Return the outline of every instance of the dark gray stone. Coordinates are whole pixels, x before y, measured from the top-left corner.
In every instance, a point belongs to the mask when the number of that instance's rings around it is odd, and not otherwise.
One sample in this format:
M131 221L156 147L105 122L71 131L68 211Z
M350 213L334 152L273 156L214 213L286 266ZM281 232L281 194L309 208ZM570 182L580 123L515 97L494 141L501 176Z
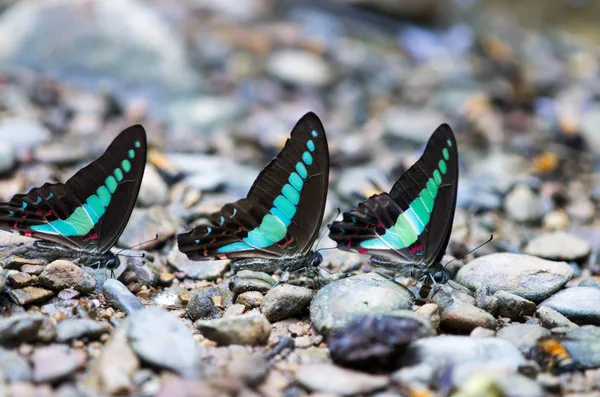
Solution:
M125 313L130 314L135 311L145 308L141 301L127 289L128 288L116 279L107 279L103 285L103 294L109 304L122 311Z
M208 287L200 290L192 296L187 305L187 311L190 318L194 321L201 319L213 319L220 318L223 313L223 307L227 307L231 305L233 301L233 296L232 292L218 287ZM222 304L221 308L216 306L213 298L220 297Z
M303 312L308 308L313 296L312 290L304 287L295 286L288 284L281 284L276 287L269 290L265 296L261 308L262 312L270 322L276 322Z
M578 366L585 369L590 368L596 368L600 367L600 327L588 325L586 325L568 332L562 342L562 343Z
M276 284L275 280L269 275L267 273L248 270L242 270L236 274L232 281L231 280L230 288L236 296L245 292L252 291L267 292Z
M535 303L532 302L517 295L504 291L497 291L493 296L498 299L498 305L496 314L503 317L507 317L514 320L520 319L524 316L530 316L534 311L536 307Z
M110 327L106 323L102 323L91 319L68 319L62 321L57 324L56 329L57 340L60 342L67 342L73 339L85 338L93 340L110 331Z
M573 287L560 291L539 305L541 307L549 307L557 311L567 317L568 319L580 324L600 324L600 289L589 287Z
M29 315L23 314L21 315L16 315L4 318L0 318L0 345L7 346L16 345L22 343L34 342L37 338L38 333L44 322L44 316L40 315Z

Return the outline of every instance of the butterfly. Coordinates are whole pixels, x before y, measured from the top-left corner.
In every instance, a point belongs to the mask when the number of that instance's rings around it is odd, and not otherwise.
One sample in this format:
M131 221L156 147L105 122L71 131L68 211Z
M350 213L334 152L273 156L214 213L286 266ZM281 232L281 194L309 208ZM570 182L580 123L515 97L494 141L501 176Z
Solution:
M147 147L145 129L140 125L134 125L121 132L113 141L102 156L80 170L65 183L47 183L40 187L33 188L27 194L16 194L8 203L0 203L0 228L38 239L33 245L37 250L64 258L76 258L76 262L86 266L104 266L111 270L117 268L120 262L118 257L110 252L126 226L135 205L145 168Z
M448 244L456 205L458 177L458 154L456 140L450 127L446 124L442 124L432 134L420 159L401 176L389 192L374 195L359 204L357 208L344 213L341 221L334 222L330 228L330 238L335 241L340 249L371 255L370 261L373 266L398 271L402 274L421 275L424 282L445 282L449 277L447 270L440 263Z
M301 269L313 269L321 264L322 258L320 253L311 249L319 231L323 217L327 194L329 170L329 154L326 136L322 123L314 113L309 112L297 122L283 148L260 173L246 197L233 203L227 204L209 217L210 224L197 226L190 231L177 236L179 250L193 260L232 259L232 268L236 271L244 269L272 272L280 268L289 273Z

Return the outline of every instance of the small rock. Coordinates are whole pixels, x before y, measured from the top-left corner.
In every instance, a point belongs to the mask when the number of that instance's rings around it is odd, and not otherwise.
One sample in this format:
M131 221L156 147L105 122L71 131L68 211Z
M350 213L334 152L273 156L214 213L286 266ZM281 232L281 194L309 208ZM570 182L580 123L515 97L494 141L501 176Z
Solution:
M144 175L138 196L138 200L142 206L149 207L155 205L164 205L168 203L169 197L169 190L167 185L154 166L150 164L146 164Z
M13 274L9 276L8 277L8 281L10 286L14 288L22 288L27 286L31 284L32 282L32 277L28 273L20 272L19 273Z
M482 327L477 327L471 331L470 336L470 337L475 338L485 338L494 337L497 333L493 330Z
M57 260L49 264L48 264L42 273L39 277L39 283L44 286L54 290L61 290L67 288L72 288L83 293L94 292L96 285L96 280L89 274L76 265L71 262L63 260Z
M275 280L269 275L267 273L248 270L242 270L235 275L229 286L236 296L242 293L252 291L267 292L276 284Z
M86 338L92 340L98 339L102 335L110 331L110 329L106 323L97 322L97 321L89 319L67 319L57 324L56 328L57 340L60 342L67 342L73 339Z
M497 291L494 295L498 300L498 308L495 314L515 320L522 318L524 316L530 316L534 311L536 307L535 303L514 294L509 293L505 291Z
M496 319L491 315L485 311L463 300L457 298L451 286L446 285L438 287L433 299L439 306L440 310L441 324L446 327L459 330L470 331L479 326L492 329L496 328Z
M261 306L263 302L264 298L263 294L257 291L249 291L239 295L236 299L236 303L241 304L245 306L247 310L250 310Z
M256 387L264 381L269 371L269 367L267 361L260 355L254 354L252 355L245 355L241 357L234 358L228 366L228 374L233 377L243 380L249 387Z
M360 394L368 394L386 387L389 383L389 377L380 375L370 375L355 371L346 369L329 364L314 364L301 366L296 371L296 380L304 387L312 391L319 392L330 393L334 395L349 396Z
M590 254L591 248L587 241L581 238L565 232L560 231L540 236L530 241L524 249L524 252L529 255L537 256L548 259L555 260L573 261L583 259Z
M218 287L211 287L202 289L192 296L187 305L187 312L191 319L194 321L201 319L213 319L220 318L223 312L222 308L231 305L233 296L231 292ZM221 304L217 305L215 304L215 298L219 298Z
M128 288L116 279L107 279L103 285L103 294L109 304L127 314L130 314L137 310L145 308L141 301L127 289Z
M28 258L24 258L16 255L10 255L6 257L4 257L0 260L0 264L6 269L15 270L20 270L23 266L28 265L41 266L45 269L45 262L41 260L32 259ZM11 245L12 241L13 234L8 232L2 232L5 233L9 233L9 236L3 235L2 237L7 239L8 241L5 242L6 245ZM13 244L17 244L17 247L24 245L26 245L22 242L17 240ZM1 245L4 246L4 244Z
M416 365L399 369L392 374L392 382L403 385L409 384L410 385L417 385L427 389L433 381L436 374L435 367L428 364L419 364L421 365Z
M456 277L457 282L473 290L485 287L493 294L497 291L503 290L535 302L540 302L561 288L574 274L573 270L566 262L554 262L527 255L507 253L496 253L477 258L461 268Z
M302 86L321 87L329 83L333 77L330 65L317 55L302 51L296 50L281 50L283 51L273 52L267 62L267 69L269 73L285 82Z
M10 291L10 296L14 302L22 306L41 302L45 301L53 296L55 294L51 291L43 288L29 286L21 289L15 289Z
M21 356L17 351L7 350L0 348L0 370L8 382L30 381L32 377L32 371L26 359Z
M312 323L319 333L327 334L348 324L358 317L368 314L393 314L397 310L408 309L412 308L414 296L404 287L378 274L368 273L346 278L327 285L319 291L312 301L310 308L310 315Z
M59 299L64 300L71 300L76 298L80 296L80 293L72 288L67 288L69 289L64 289L60 291L58 295Z
M559 327L572 328L576 328L579 326L572 322L567 318L557 311L548 306L538 306L536 313L541 325L546 328L554 328Z
M300 349L307 348L311 346L312 346L312 342L308 335L306 335L294 338L294 347Z
M328 340L328 345L331 357L336 364L352 368L369 371L394 368L399 358L403 353L410 342L419 338L430 335L429 329L424 328L420 322L413 318L380 315L376 316L367 315L354 321L343 327L338 329L331 334Z
M536 193L531 190L528 186L522 184L516 186L506 197L504 203L504 208L508 216L512 219L518 222L528 223L537 221L543 216L542 207L539 198Z
M162 308L154 307L135 311L129 315L128 321L127 336L132 348L143 361L159 367L168 369L188 378L198 378L201 374L201 365L199 346L186 326L176 317Z
M3 293L5 288L6 282L8 275L8 271L9 270L0 268L0 294Z
M312 290L304 287L295 286L288 284L281 284L276 287L269 290L265 296L261 309L263 313L270 322L276 322L293 316L302 312L308 308L313 296Z
M56 327L53 321L48 317L44 317L42 324L38 331L37 335L36 340L42 343L49 343L53 342L56 338Z
M196 328L207 338L216 342L221 345L239 344L244 345L264 345L267 341L271 332L271 325L263 314L255 313L251 312L246 314L213 320L200 320L195 323Z
M161 285L166 286L170 286L174 280L175 279L175 275L172 273L164 272L159 274L159 281Z
M50 131L38 122L33 119L17 118L4 118L0 124L0 141L9 146L14 150L31 149L42 143L50 138Z
M569 331L561 341L563 345L567 350L572 358L577 364L578 368L596 368L600 367L600 327L594 326L582 326L582 327Z
M549 307L557 311L571 320L577 323L586 324L600 324L600 289L589 287L573 287L560 291L541 303L539 307Z
M221 277L224 273L229 265L229 261L225 260L216 260L199 262L188 259L186 255L180 252L176 245L170 252L167 258L168 264L178 270L185 273L190 278L200 280L215 280Z
M33 275L39 276L43 271L45 267L44 265L36 265L26 264L21 266L21 271L28 274Z
M415 312L422 315L429 319L431 326L433 330L437 330L440 326L441 322L440 310L438 305L434 303L427 303L417 309Z
M527 354L535 345L537 340L542 337L550 335L551 332L536 324L509 324L509 325L499 330L496 334L498 338L506 340L510 342L520 350L523 354Z
M62 345L49 345L51 346L40 347L35 350L32 357L33 367L34 368L33 375L34 381L41 383L43 382L54 383L64 379L72 375L76 371L78 364L77 359L70 353L68 346Z
M245 312L245 306L240 304L233 304L227 308L223 314L223 317L239 316Z

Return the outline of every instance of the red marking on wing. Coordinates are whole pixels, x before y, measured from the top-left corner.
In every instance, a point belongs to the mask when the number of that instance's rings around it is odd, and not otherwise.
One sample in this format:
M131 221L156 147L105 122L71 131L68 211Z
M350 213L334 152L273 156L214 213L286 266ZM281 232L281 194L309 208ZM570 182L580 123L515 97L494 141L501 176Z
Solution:
M409 248L410 253L413 254L419 251L421 251L423 250L423 246L422 244L418 244L420 245Z
M24 232L24 236L28 237L32 237L32 233L30 232Z
M96 233L93 234L89 236L89 237L81 239L84 241L94 240L98 238L98 234Z
M291 238L284 243L285 244L280 245L281 248L285 248L291 244L294 240L293 236L292 238Z
M366 254L367 252L367 250L363 248L359 248L359 250L358 250L360 254Z
M211 244L213 243L216 242L216 238L214 238L208 243Z

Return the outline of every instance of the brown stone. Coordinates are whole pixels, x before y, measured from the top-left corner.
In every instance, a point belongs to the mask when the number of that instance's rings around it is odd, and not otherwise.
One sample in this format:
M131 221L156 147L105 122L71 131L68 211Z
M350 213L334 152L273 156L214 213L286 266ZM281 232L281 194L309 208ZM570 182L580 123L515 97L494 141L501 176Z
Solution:
M55 294L51 291L43 288L37 287L33 287L29 286L21 289L15 289L10 291L10 295L14 302L20 305L26 305L34 303L42 302L48 299Z
M67 288L72 288L78 291L85 293L94 291L96 286L96 281L93 277L78 266L69 261L61 260L57 260L46 266L46 267L39 277L39 281L41 285L54 290L61 290Z
M9 285L14 288L22 288L27 286L31 284L32 282L32 276L27 273L20 272L9 276L8 279Z

